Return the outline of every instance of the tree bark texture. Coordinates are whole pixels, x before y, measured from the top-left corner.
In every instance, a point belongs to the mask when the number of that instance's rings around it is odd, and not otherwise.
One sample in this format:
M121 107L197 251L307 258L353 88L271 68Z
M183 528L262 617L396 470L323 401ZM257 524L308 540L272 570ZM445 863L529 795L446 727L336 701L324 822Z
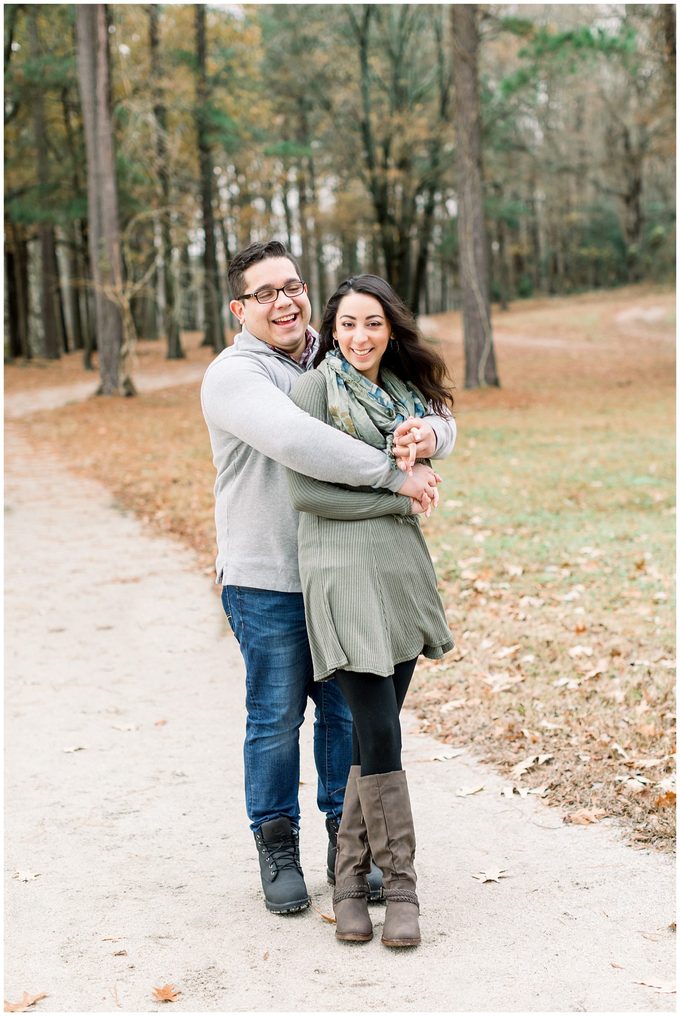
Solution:
M200 170L202 215L205 246L204 253L204 303L205 333L202 345L210 345L218 352L225 348L224 325L222 313L222 296L217 257L212 199L213 195L213 169L207 121L209 94L206 65L206 5L197 3L195 11L196 48L197 58L196 123Z
M477 5L455 4L450 7L453 50L453 69L455 98L454 115L456 134L456 162L458 198L458 230L461 283L463 303L465 361L465 388L473 388L499 384L496 368L490 313L487 243L484 219L482 181L480 112L478 81L478 57L479 39L477 23Z
M11 359L17 357L28 359L32 357L29 339L29 278L27 244L20 227L6 218L6 239L5 252L6 276L9 310L9 342Z
M88 229L91 269L94 283L96 329L101 381L99 393L105 395L121 393L132 394L131 384L125 373L124 323L122 310L123 283L112 125L109 100L110 92L107 19L105 5L90 5L78 4L76 8L78 72L85 132L88 172Z
M54 244L54 230L52 224L43 217L38 224L40 245L41 313L44 331L44 354L49 359L60 358L63 339L58 302L58 276L55 272L56 266L56 254ZM32 115L38 179L41 196L41 203L46 201L50 182L50 174L48 162L48 143L44 110L44 101L42 89L36 88L32 95ZM34 60L39 61L40 55L36 10L33 6L27 24L29 36L31 55Z
M167 347L167 359L182 359L185 355L181 344L178 309L176 299L172 255L170 195L170 181L167 144L167 118L161 83L159 12L159 4L150 4L149 9L149 38L151 61L151 71L154 99L154 113L156 133L156 151L161 203L162 271L165 298L163 317L163 331L166 337Z

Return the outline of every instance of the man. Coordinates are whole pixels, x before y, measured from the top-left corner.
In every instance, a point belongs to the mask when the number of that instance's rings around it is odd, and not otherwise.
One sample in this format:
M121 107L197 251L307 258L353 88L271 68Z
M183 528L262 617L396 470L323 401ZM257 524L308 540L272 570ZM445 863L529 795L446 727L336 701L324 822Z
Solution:
M328 876L333 879L335 841L351 759L352 717L334 681L314 683L297 562L297 515L289 501L286 467L327 482L381 488L423 500L436 500L436 475L425 465L414 466L412 476L395 469L384 453L314 419L296 407L288 396L299 375L312 365L317 335L308 327L312 309L296 261L281 242L252 243L237 254L229 266L228 277L233 298L229 306L242 326L233 346L220 353L206 371L201 390L202 408L209 430L216 473L217 580L222 586L222 602L245 661L247 722L244 749L246 807L257 846L266 907L275 914L304 909L310 902L299 860L299 732L309 695L315 703L314 754L318 777L317 805L325 815L329 835ZM455 439L455 425L437 416L402 425L395 439L395 454L406 460L449 454ZM379 873L376 868L371 887L379 894Z

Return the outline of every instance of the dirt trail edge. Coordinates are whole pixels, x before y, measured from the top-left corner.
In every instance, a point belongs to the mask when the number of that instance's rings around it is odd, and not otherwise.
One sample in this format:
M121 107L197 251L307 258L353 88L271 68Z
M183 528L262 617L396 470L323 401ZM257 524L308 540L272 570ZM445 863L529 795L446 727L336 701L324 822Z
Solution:
M332 912L325 876L325 829L316 806L309 717L303 729L301 857L315 909L287 918L267 914L262 903L253 841L244 816L241 747L244 723L242 662L218 601L191 553L171 541L152 536L99 485L72 476L57 462L37 455L9 425L6 442L6 958L5 997L47 992L36 1012L158 1011L151 990L169 982L182 992L172 1009L198 1011L671 1011L676 999L634 982L668 983L674 980L674 866L671 858L629 848L607 822L594 827L564 827L559 813L536 800L500 797L501 778L468 755L436 762L450 748L415 732L415 721L407 716L404 761L412 788L418 845L423 944L419 950L386 950L379 941L384 910L371 906L377 939L365 946L340 946L320 913ZM506 868L508 877L483 885L473 874ZM472 796L456 796L457 788L485 787Z
M40 389L10 393L4 397L4 414L7 419L16 419L38 411L55 409L73 402L84 401L95 396L100 379L96 378L68 384L62 384ZM193 363L176 362L170 367L155 370L151 373L136 372L133 379L138 391L143 394L168 387L200 381L205 373L206 363Z

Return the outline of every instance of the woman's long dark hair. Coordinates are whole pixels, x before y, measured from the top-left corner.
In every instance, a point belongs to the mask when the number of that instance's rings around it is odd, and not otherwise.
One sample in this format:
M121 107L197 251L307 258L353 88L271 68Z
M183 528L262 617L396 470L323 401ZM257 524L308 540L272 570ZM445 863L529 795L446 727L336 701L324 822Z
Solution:
M436 413L440 414L453 406L452 383L443 359L439 354L425 345L412 313L390 285L382 278L369 274L362 274L343 281L329 300L324 310L320 330L320 346L313 365L319 366L328 351L333 348L333 332L339 304L344 296L352 292L369 295L378 300L389 323L395 341L390 341L381 362L402 380L410 382L417 387Z

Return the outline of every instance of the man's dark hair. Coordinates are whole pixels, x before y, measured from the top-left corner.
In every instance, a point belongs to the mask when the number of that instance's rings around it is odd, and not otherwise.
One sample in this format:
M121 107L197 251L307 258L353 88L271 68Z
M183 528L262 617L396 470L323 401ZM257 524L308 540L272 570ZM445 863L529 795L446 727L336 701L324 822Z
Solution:
M282 242L274 240L263 242L253 242L238 252L231 261L229 265L227 275L232 297L237 299L244 294L246 285L244 277L245 271L254 264L269 258L287 258L293 265L299 278L301 279L300 269L295 258Z

